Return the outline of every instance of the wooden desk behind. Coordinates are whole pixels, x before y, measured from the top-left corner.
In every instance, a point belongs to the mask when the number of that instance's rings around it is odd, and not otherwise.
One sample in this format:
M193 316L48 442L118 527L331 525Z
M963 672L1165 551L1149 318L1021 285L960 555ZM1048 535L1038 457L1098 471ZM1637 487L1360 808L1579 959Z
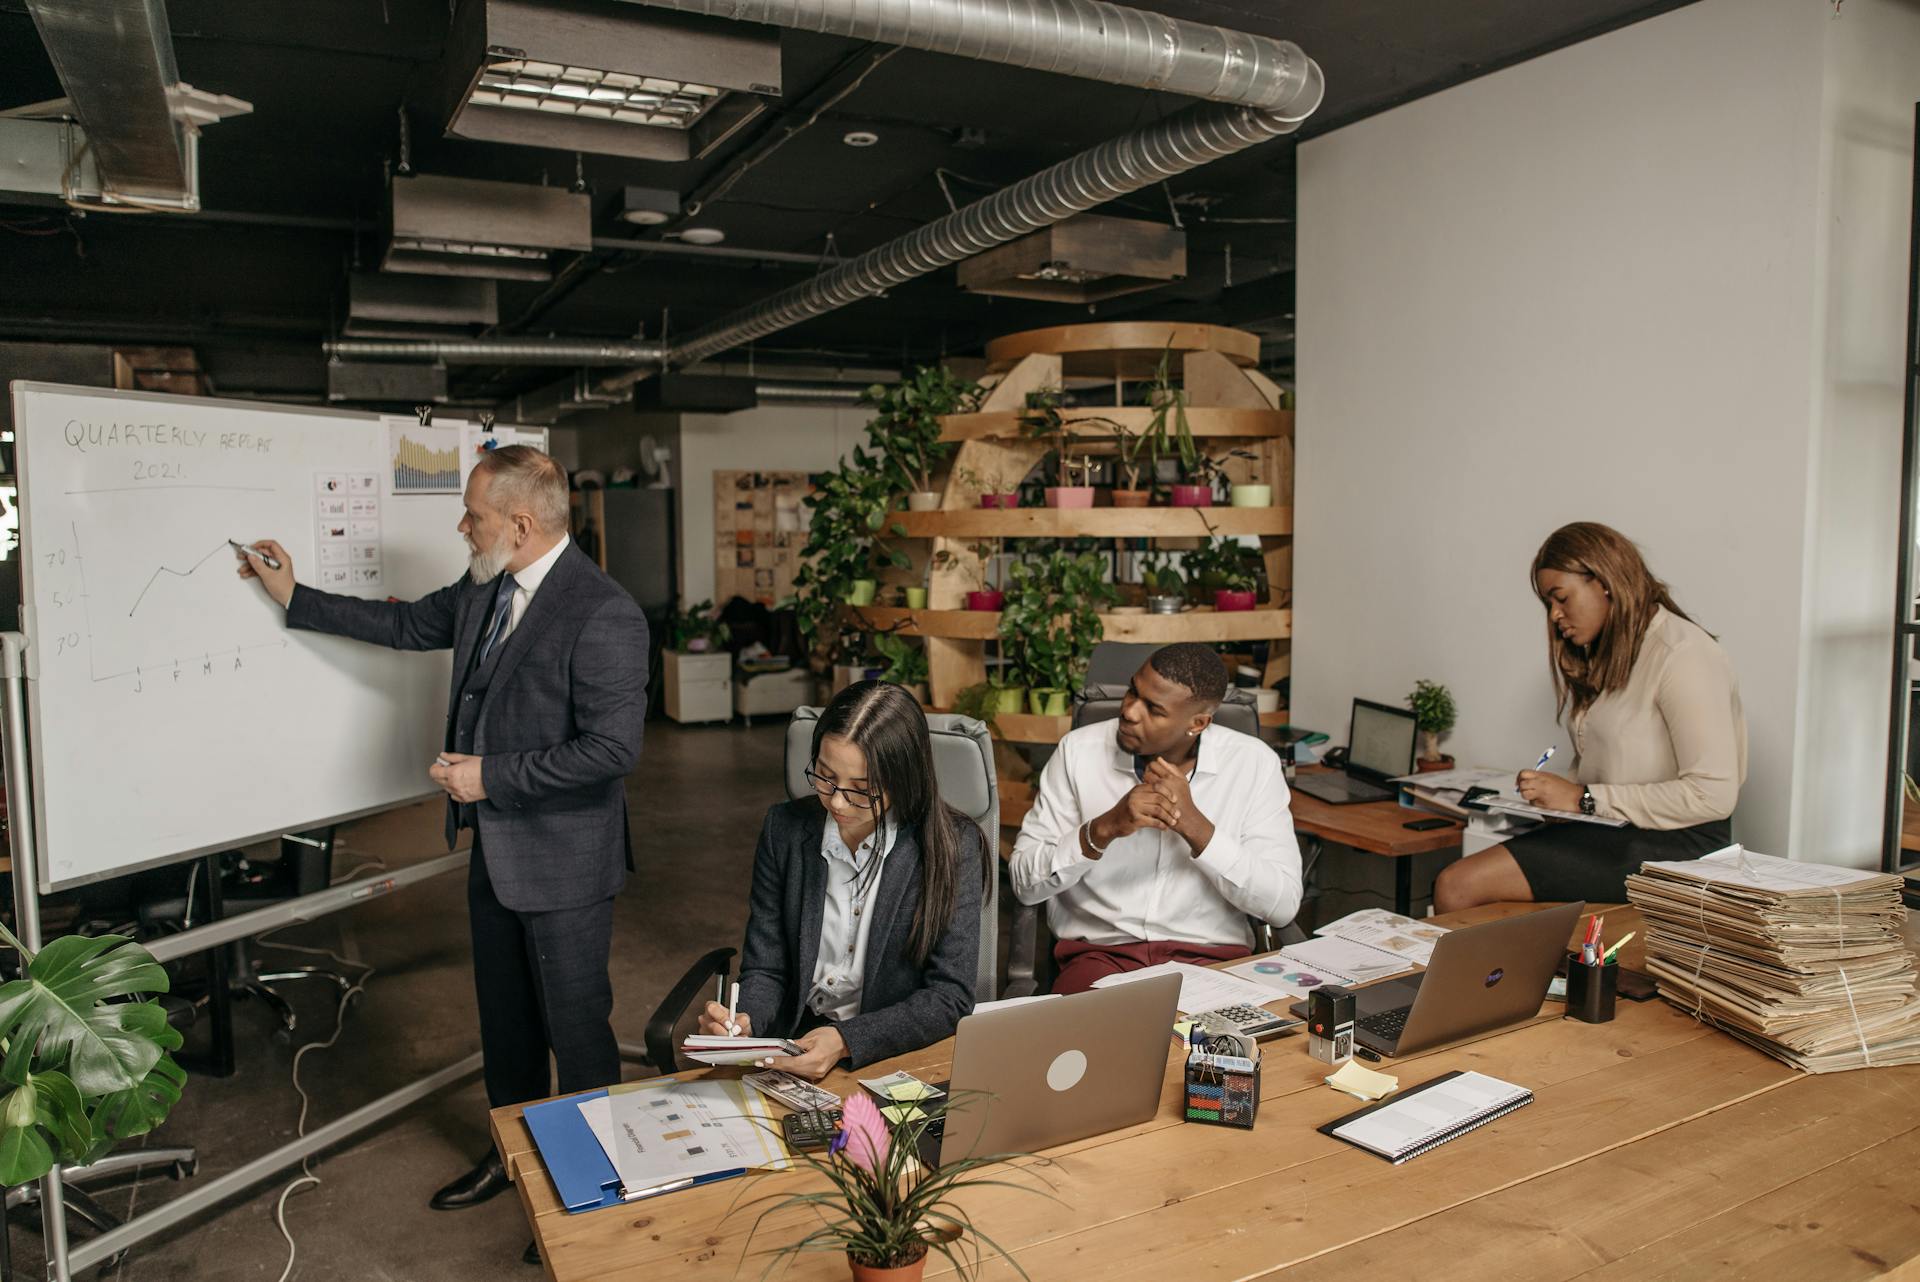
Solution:
M1330 841L1361 851L1395 860L1395 912L1411 916L1412 856L1459 848L1465 824L1450 819L1445 827L1422 831L1407 829L1406 823L1443 817L1401 806L1395 801L1334 805L1294 789L1290 794L1290 806L1296 832L1315 839ZM1330 773L1322 766L1302 766L1298 774Z
M1261 1115L1253 1132L1181 1122L1177 1063L1172 1053L1159 1116L1147 1123L1061 1147L1047 1154L1059 1201L1005 1189L973 1190L962 1204L1039 1282L1197 1279L1406 1277L1432 1282L1486 1279L1873 1278L1920 1268L1920 1211L1913 1205L1911 1172L1920 1160L1920 1066L1807 1077L1659 1002L1621 1002L1616 1020L1596 1027L1560 1020L1552 1003L1536 1023L1382 1066L1409 1087L1456 1068L1479 1070L1533 1088L1536 1103L1399 1168L1314 1132L1360 1104L1321 1085L1328 1068L1308 1058L1297 1035L1266 1044ZM799 1216L771 1217L749 1244L752 1214L727 1214L745 1188L737 1179L618 1208L569 1216L560 1208L516 1108L495 1111L493 1128L555 1282L668 1278L697 1282L759 1276L766 1244L788 1242L805 1230ZM864 1071L903 1068L929 1080L947 1076L950 1043ZM792 1262L783 1279L845 1279L842 1257L810 1254ZM1627 909L1612 911L1609 935L1638 927ZM826 1083L841 1094L855 1088L849 1073ZM1015 1278L1005 1263L993 1263L984 1277ZM951 1273L936 1255L927 1276Z

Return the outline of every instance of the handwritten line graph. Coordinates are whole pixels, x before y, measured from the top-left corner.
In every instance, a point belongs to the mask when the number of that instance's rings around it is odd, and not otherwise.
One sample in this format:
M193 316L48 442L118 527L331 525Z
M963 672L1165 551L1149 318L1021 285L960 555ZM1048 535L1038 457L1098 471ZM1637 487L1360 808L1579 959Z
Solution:
M156 569L143 588L128 612L128 616L132 617L153 585L163 574L181 578L188 578L214 556L229 546L224 540L211 551L200 559L189 569L183 572L163 565Z

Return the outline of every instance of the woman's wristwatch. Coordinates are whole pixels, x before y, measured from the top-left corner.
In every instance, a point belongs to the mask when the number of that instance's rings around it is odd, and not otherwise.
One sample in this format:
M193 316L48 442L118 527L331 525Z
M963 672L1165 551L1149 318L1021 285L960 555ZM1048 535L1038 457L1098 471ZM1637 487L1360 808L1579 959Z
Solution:
M1585 815L1594 815L1596 811L1596 801L1590 789L1583 786L1582 792L1579 803L1579 812Z

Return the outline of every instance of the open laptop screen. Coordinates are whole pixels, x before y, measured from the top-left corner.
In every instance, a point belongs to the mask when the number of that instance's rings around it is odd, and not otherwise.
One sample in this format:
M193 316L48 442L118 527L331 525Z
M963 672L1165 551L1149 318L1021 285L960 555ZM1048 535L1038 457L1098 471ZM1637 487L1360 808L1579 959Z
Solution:
M1411 711L1357 699L1353 706L1350 733L1349 769L1354 773L1377 780L1382 780L1407 775L1413 770L1417 720Z

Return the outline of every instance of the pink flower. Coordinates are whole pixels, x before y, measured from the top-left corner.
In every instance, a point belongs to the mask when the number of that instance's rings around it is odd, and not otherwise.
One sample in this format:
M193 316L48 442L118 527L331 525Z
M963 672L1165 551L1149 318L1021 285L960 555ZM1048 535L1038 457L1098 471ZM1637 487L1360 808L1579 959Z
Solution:
M867 1095L855 1093L844 1102L840 1128L845 1138L844 1156L855 1165L872 1174L885 1165L890 1147L890 1133L878 1108Z

